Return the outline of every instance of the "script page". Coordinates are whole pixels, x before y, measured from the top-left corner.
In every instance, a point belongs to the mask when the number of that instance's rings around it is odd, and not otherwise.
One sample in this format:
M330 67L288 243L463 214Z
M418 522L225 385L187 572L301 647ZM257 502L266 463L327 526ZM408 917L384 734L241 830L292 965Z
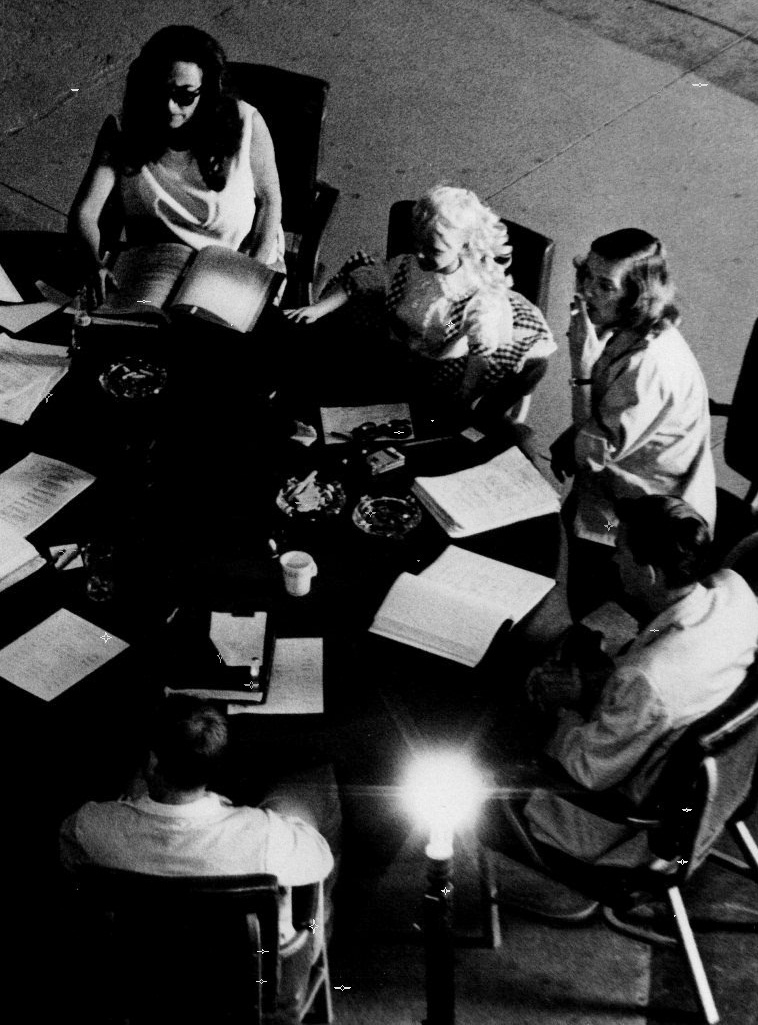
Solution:
M4 303L23 303L23 298L15 287L5 271L0 264L0 301Z
M67 372L70 362L65 348L13 339L2 332L0 336L0 419L20 425L26 422L39 404Z
M231 703L228 707L229 714L318 714L324 712L323 683L323 638L302 637L298 638L277 638L275 646L267 703L261 705Z
M555 586L555 580L454 546L448 546L438 559L420 574L422 579L455 592L471 594L480 601L492 604L502 613L502 618L509 618L516 622L522 618Z
M0 475L0 520L12 527L26 537L94 482L95 476L61 461L35 453L31 453Z
M173 311L209 313L213 318L241 332L247 332L254 325L268 300L275 283L282 276L268 266L241 253L219 246L209 246L200 251L194 260L170 305Z
M118 287L116 292L109 296L107 302L96 309L95 315L120 314L135 312L153 313L165 305L194 252L191 248L179 243L161 243L156 245L132 247L120 252L112 268Z
M470 594L462 593L459 588L450 589L441 587L437 583L419 576L403 573L394 583L376 615L370 631L451 659L468 666L474 666L481 660L506 617L501 608L480 601Z
M0 676L24 690L46 701L52 700L127 648L128 644L65 609L61 609L0 651Z

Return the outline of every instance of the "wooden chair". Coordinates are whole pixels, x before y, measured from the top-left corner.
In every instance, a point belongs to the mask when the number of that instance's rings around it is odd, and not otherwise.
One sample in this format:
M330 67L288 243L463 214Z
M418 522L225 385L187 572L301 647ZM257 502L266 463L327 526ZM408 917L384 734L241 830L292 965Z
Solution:
M319 902L323 900L321 883L293 889L293 921L296 937L282 949L279 943L279 888L275 875L188 877L166 877L95 867L83 870L76 878L77 906L85 917L85 932L95 940L94 955L99 959L100 983L112 1020L130 1025L164 1025L215 1022L265 1023L276 1010L282 957L297 955L311 939L308 923L319 918ZM301 1020L312 1010L319 1022L332 1022L330 980L325 942L313 966L299 1010Z
M317 269L321 240L336 206L340 192L317 178L329 84L321 79L262 64L235 62L228 65L230 82L240 98L257 108L266 122L273 139L283 203L282 223L287 245L288 280L283 302L284 306L301 306L313 302L313 284Z
M546 315L554 249L553 240L517 223L503 218L514 251L512 264L508 270L514 280L514 288L535 305ZM413 251L412 220L413 200L401 200L395 202L390 209L387 239L387 259ZM510 419L516 423L525 423L531 402L531 394L525 394L509 411Z
M735 694L720 707L682 731L669 750L655 786L641 807L622 810L629 800L615 792L571 794L569 800L615 822L624 822L647 831L652 858L647 865L634 869L594 867L562 855L534 867L603 902L605 922L614 930L652 944L681 944L706 1023L716 1025L720 1019L680 888L707 860L758 883L758 844L746 824L758 801L758 672L754 666ZM663 899L671 914L674 937L635 922L628 912L642 898ZM488 916L484 927L494 946L499 940L499 921L489 856L482 852L483 890L488 898ZM719 851L715 846L725 832L731 835L744 856L744 861ZM745 928L744 924L726 920L717 922L720 929Z

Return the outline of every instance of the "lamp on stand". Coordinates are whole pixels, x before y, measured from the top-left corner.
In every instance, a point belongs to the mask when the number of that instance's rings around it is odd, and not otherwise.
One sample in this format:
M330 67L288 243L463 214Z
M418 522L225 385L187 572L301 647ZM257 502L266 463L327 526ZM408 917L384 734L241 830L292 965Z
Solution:
M455 753L432 753L417 759L410 767L403 792L408 810L429 832L429 841L426 847L427 884L424 899L423 930L424 934L427 1016L423 1025L455 1025L454 943L452 926L453 890L452 880L453 840L455 829L473 821L483 794L483 783L476 770L465 756Z

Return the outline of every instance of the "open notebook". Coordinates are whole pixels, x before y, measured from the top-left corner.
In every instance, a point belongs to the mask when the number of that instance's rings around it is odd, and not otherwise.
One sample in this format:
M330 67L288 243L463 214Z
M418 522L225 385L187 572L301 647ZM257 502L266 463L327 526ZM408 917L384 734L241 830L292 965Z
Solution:
M555 580L450 545L436 561L419 575L402 573L394 583L378 611L370 628L372 632L473 667L482 659L498 630L509 619L513 624L522 618L555 586Z

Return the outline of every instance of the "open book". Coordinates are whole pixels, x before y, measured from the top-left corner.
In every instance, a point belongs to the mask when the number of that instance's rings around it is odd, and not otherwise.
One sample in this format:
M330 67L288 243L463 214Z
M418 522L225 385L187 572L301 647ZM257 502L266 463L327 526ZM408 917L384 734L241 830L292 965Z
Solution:
M450 545L436 561L418 576L402 573L394 583L378 611L370 628L372 632L473 667L482 659L499 628L509 619L513 624L522 618L556 585L554 580Z
M216 245L196 251L180 243L162 243L157 245L133 247L120 252L112 267L119 289L106 302L94 311L93 318L96 322L170 320L174 314L190 314L246 333L252 329L264 308L273 297L283 279L281 273L247 255Z
M512 447L486 463L451 474L432 477L417 477L411 490L452 538L472 535L501 527L530 518L558 512L560 507L558 494L517 447Z

